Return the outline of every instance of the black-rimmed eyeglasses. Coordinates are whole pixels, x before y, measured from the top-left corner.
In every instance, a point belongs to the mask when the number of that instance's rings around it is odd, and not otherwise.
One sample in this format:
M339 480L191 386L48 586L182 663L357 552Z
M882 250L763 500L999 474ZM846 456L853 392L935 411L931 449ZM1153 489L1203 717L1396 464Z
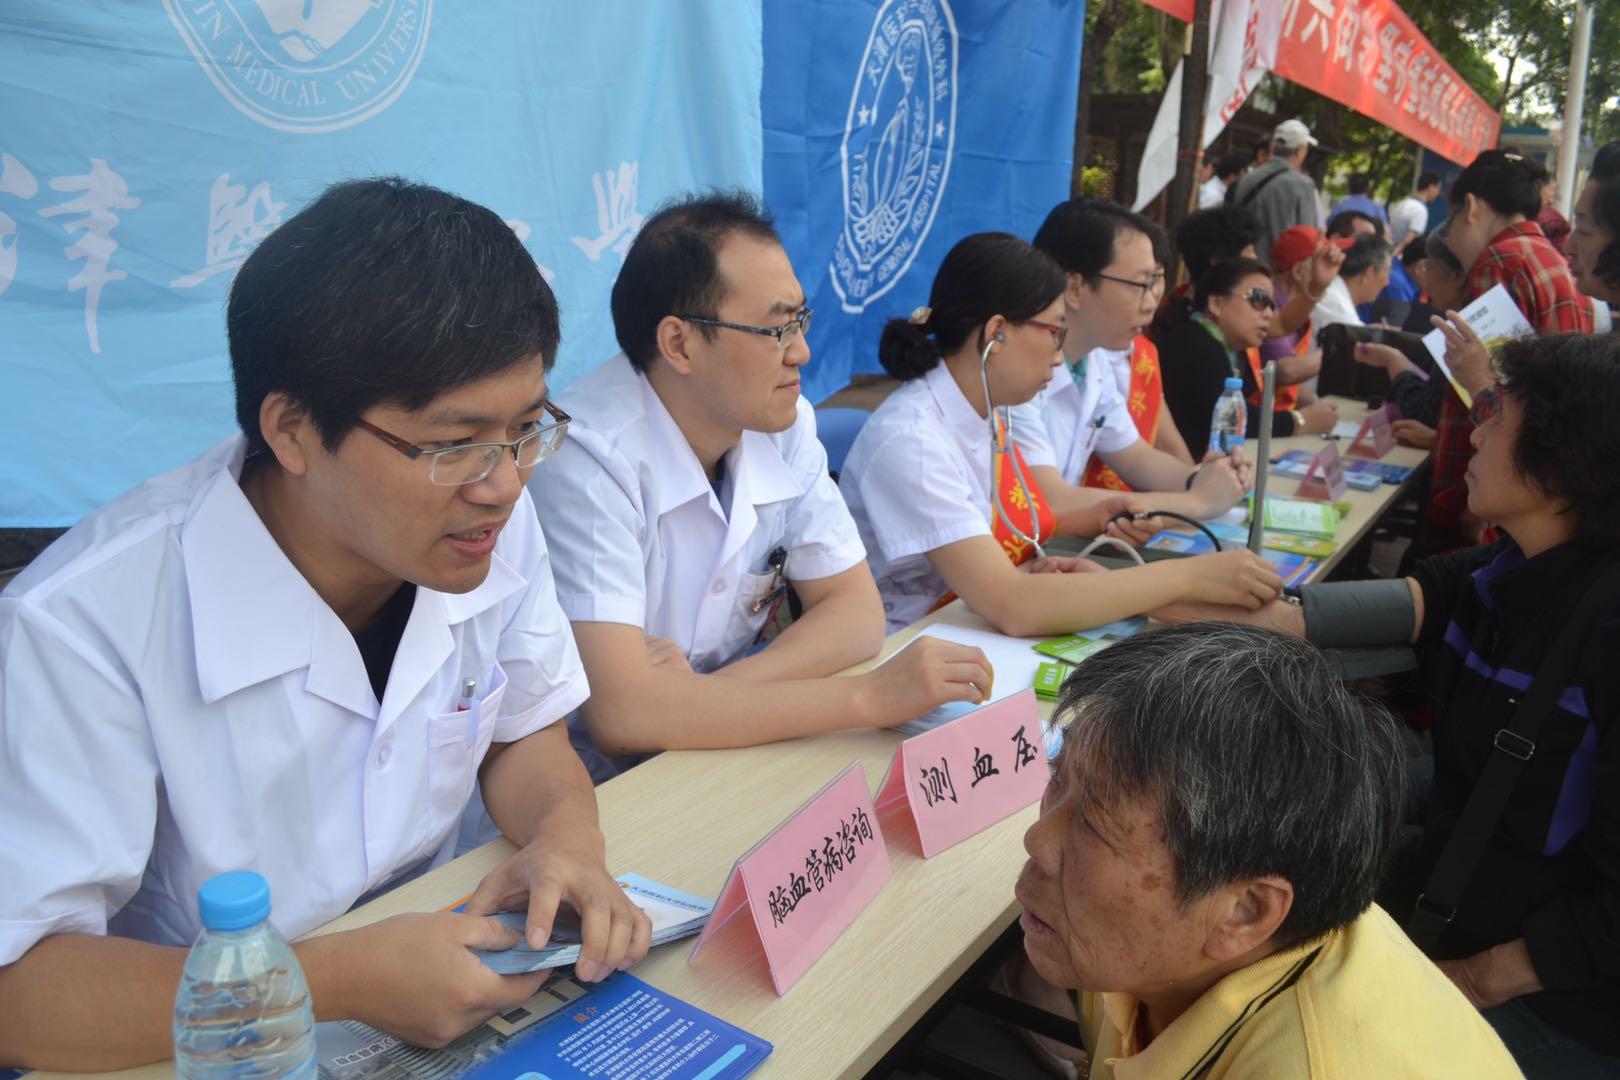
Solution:
M791 345L796 334L802 337L808 334L814 312L809 308L803 308L787 322L777 327L764 327L723 321L709 318L690 315L677 315L676 317L691 323L735 330L774 338L779 349L784 349Z
M442 486L458 486L478 482L491 473L504 452L510 451L519 469L533 468L556 452L563 443L571 417L553 403L547 402L543 408L553 421L543 424L516 440L466 443L435 449L419 447L363 419L358 419L355 424L412 460L425 458L429 461L428 476L431 483Z

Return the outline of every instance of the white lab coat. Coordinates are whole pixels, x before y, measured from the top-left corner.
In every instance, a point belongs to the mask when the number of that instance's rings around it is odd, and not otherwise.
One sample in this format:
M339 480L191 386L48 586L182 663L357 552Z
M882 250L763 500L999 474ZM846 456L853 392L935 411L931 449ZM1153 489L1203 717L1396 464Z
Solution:
M1066 363L1042 392L1020 410L1018 430L1038 433L1021 437L1026 459L1032 451L1053 461L1068 484L1079 486L1093 453L1113 453L1130 447L1141 437L1127 409L1125 398L1117 386L1111 351L1099 349L1089 353L1080 385L1076 381ZM1048 443L1044 448L1034 445L1042 433ZM1127 358L1125 379L1128 387L1129 371Z
M199 931L195 894L205 880L228 869L251 868L269 879L273 923L290 938L346 912L358 899L451 857L480 763L492 742L512 742L559 719L589 693L571 634L555 602L544 543L524 494L498 541L486 581L463 595L418 588L381 703L376 699L353 636L282 553L237 484L246 442L239 436L136 488L89 516L49 549L0 596L0 964L10 963L49 933L112 933L168 945L188 945ZM461 681L470 676L480 685L474 709L454 712Z
M948 592L947 585L926 558L926 552L978 535L992 536L989 475L991 445L987 418L977 415L942 362L921 377L907 382L886 399L858 434L840 474L839 486L858 527L882 597L890 633L919 620ZM1029 468L1054 464L1038 415L1022 407L1012 410L1012 434Z
M529 483L552 556L560 606L572 621L621 623L674 642L697 673L711 672L745 655L764 626L770 607L754 612L755 603L773 588L772 552L782 549L789 581L827 578L860 564L866 555L849 512L827 472L826 454L815 434L814 409L801 397L795 424L778 434L747 431L723 459L719 493L710 483L694 451L647 379L619 354L561 393L560 404L573 418L568 439L556 456L538 469ZM594 777L603 780L634 760L612 761L595 749L578 716L571 719L571 733Z

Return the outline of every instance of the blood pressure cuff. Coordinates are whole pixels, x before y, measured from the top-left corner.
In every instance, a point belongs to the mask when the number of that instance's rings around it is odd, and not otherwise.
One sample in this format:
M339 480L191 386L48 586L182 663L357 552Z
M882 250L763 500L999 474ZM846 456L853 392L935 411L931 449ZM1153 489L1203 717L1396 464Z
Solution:
M1415 608L1408 584L1402 577L1397 579L1326 583L1307 586L1300 590L1307 639L1322 649L1343 649L1376 646L1403 646L1410 642L1415 622Z

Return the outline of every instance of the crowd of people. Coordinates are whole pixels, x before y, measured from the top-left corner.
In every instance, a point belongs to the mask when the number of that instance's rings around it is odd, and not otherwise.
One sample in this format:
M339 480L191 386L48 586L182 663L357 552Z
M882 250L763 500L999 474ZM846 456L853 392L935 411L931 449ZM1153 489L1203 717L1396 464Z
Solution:
M1620 633L1619 340L1596 331L1620 296L1620 144L1599 152L1561 252L1542 228L1547 175L1523 154L1489 150L1460 172L1432 229L1437 176L1385 210L1362 175L1328 216L1304 167L1316 139L1289 119L1256 167L1216 162L1174 244L1153 221L1102 199L1059 203L1031 238L987 230L955 241L920 304L871 344L898 386L865 423L834 478L800 385L812 319L804 289L765 208L742 192L686 195L649 217L627 251L610 303L620 353L556 395L548 382L562 326L554 295L514 233L492 211L425 185L381 178L337 184L260 242L233 280L226 320L240 434L100 508L53 545L0 595L0 1063L86 1071L168 1057L170 1008L204 880L246 865L267 877L289 939L497 834L517 845L460 912L400 917L297 944L320 1019L352 1018L429 1047L533 996L544 975L496 976L469 949L543 943L562 902L582 917L581 979L597 981L647 953L650 925L608 876L592 786L663 750L725 748L904 722L946 703L986 701L994 673L979 649L926 636L863 676L833 677L953 597L1009 636L1053 635L1142 614L1164 621L1078 666L1056 710L1066 732L1017 883L1028 962L1008 970L1019 995L1071 1016L1092 1076L1611 1076L1620 1073L1620 689L1611 659ZM1046 547L1063 534L1140 546L1161 513L1208 520L1244 501L1255 464L1211 430L1217 399L1236 385L1249 432L1329 433L1338 411L1316 394L1326 327L1438 321L1455 385L1382 342L1360 340L1356 360L1387 371L1401 439L1435 451L1422 530L1403 576L1287 591L1270 561L1240 550L1114 570ZM1421 675L1432 699L1432 753L1410 757L1393 713L1347 689L1343 676L1388 664L1394 646ZM1500 284L1539 335L1490 353L1455 311ZM527 908L523 936L480 916ZM68 1000L96 1000L100 1022L88 1031ZM1259 392L1266 362L1280 383L1269 415Z

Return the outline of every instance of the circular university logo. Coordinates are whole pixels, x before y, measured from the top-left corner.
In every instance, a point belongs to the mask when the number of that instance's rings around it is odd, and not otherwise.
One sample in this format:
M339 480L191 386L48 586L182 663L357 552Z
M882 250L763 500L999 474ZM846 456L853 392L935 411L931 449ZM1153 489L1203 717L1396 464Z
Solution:
M433 0L164 0L164 7L185 42L216 87L235 108L266 126L289 132L314 133L337 130L361 122L390 105L411 81L425 50Z
M885 0L876 16L856 78L841 147L844 222L828 270L846 312L858 313L891 289L908 270L931 227L947 181L954 144L957 79L958 32L948 0Z

